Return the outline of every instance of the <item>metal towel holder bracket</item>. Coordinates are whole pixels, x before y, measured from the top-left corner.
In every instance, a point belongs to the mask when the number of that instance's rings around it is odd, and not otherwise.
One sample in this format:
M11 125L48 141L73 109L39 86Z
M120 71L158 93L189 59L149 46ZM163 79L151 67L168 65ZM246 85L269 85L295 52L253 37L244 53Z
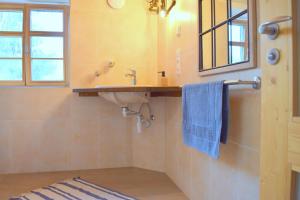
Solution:
M236 80L229 80L224 82L224 84L229 85L251 85L253 89L257 89L257 90L261 88L261 78L257 76L255 77L254 77L253 81Z

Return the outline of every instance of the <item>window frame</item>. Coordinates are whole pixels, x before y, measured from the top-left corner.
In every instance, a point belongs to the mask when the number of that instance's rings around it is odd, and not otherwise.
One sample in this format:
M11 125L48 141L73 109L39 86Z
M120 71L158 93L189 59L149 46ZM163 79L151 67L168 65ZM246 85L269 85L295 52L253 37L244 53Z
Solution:
M198 34L199 54L198 59L199 57L199 68L198 68L200 76L204 76L220 74L234 71L238 71L247 69L256 68L257 60L257 45L256 40L257 36L256 31L257 33L256 24L256 0L247 0L247 4L248 8L238 14L231 16L228 13L227 20L217 24L216 25L214 20L215 18L214 4L215 0L210 0L211 4L211 27L207 30L202 30L202 0L198 0L198 26L199 24L198 30ZM248 57L249 55L248 61L237 63L229 64L222 66L215 66L215 57L216 56L215 49L216 42L215 30L224 25L231 23L239 17L246 13L248 14L248 48L249 46L248 53ZM203 46L202 37L211 32L212 36L212 65L210 69L205 69L203 65ZM228 2L231 2L231 0L226 0L228 6ZM228 61L230 59L228 54Z
M0 31L0 36L22 36L23 40L22 63L23 61L22 72L22 81L0 81L0 86L66 86L68 82L68 77L69 55L69 5L59 5L37 4L6 4L0 3L0 10L23 10L23 32L14 32ZM64 81L32 81L31 78L32 77L31 72L31 36L39 36L54 37L56 36L63 37L64 41L63 51L64 71ZM63 32L56 32L34 31L30 31L30 10L59 10L63 11Z

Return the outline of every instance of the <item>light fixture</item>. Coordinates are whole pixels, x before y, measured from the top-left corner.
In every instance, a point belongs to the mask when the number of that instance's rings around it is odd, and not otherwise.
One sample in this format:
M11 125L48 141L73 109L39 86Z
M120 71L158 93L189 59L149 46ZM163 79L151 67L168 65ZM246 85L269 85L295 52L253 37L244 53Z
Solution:
M161 17L165 17L170 13L172 9L176 4L176 0L172 0L172 2L169 8L167 8L167 0L148 0L149 4L150 4L149 11L154 12L155 12L161 16Z
M167 16L167 11L165 9L161 9L163 10L160 10L159 15L160 13L160 17L162 17L162 18Z
M160 8L159 1L160 0L147 0L150 5L149 10L149 11L154 12L156 12L158 15L159 12L159 8L160 10L159 6Z

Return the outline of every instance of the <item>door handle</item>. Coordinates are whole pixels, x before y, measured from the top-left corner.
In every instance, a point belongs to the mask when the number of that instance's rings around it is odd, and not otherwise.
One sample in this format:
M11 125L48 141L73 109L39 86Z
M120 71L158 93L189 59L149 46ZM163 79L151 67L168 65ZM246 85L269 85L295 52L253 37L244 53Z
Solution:
M261 24L259 27L259 32L260 34L264 34L268 35L269 39L273 40L277 38L279 34L280 30L278 23L286 22L292 20L292 17L290 16L278 16L280 17L276 17L271 20Z

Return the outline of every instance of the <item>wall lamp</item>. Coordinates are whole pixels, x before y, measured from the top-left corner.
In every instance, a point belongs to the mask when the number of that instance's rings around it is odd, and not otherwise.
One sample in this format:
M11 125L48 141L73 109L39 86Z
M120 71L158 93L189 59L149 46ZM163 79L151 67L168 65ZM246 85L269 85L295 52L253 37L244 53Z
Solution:
M149 4L150 4L149 11L154 12L155 12L161 16L161 17L165 17L170 13L172 9L176 4L176 0L172 0L172 2L168 9L167 6L167 0L148 0Z

